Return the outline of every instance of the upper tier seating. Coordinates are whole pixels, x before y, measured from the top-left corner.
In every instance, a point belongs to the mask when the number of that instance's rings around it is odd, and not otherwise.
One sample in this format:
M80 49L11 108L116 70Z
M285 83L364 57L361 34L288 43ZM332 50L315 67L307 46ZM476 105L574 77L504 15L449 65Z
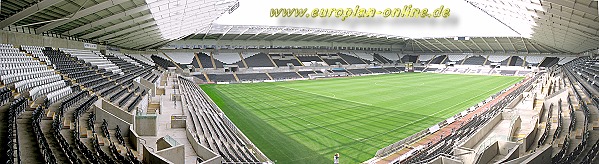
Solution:
M151 58L156 64L164 69L168 69L168 67L176 67L176 65L167 59L165 59L156 55L152 55Z
M473 55L468 57L463 60L463 64L461 65L483 65L485 63L486 59L485 57L478 55Z
M373 54L373 59L381 64L390 64L394 62L378 54Z
M363 52L352 52L348 55L353 55L361 59L365 62L367 63L365 64L371 64L372 61L373 63L374 58L372 54L367 53Z
M544 61L543 59L542 62L537 66L540 67L550 67L558 63L560 59L557 57L545 57Z
M165 54L173 60L174 62L182 64L191 64L193 60L194 56L194 53L190 52L169 52L165 51Z
M433 58L429 64L445 64L447 62L446 57L448 56L444 55L438 55L434 58Z
M196 55L197 56L193 58L192 65L197 68L214 68L214 66L211 59L207 54L200 52ZM199 60L201 64L201 66L197 61Z
M152 66L156 65L155 64L152 60L142 55L138 54L124 54L127 56L141 64L146 64Z
M71 49L60 49L65 53L77 58L77 59L85 61L85 62L98 67L98 69L103 69L107 71L107 72L111 72L116 74L122 72L122 70L117 66L113 63L108 60L100 53L96 51L83 50Z
M44 47L34 46L21 45L21 50L25 51L30 54L34 56L33 57L39 58L40 61L44 61L45 62L49 65L52 63L48 60L48 57L43 54L42 50L44 50Z
M430 60L432 60L435 55L419 55L418 59L418 63L421 63L428 64Z
M526 56L525 60L526 64L526 65L537 66L543 61L545 57L541 56Z
M522 66L524 64L524 60L518 56L512 56L512 58L511 58L509 66Z
M510 56L504 56L490 55L488 58L488 63L487 61L486 65L490 65L492 63L501 63L501 65L506 66L507 66L507 62L509 61Z
M337 54L319 54L322 59L330 66L338 65L336 64L339 63L342 65L349 65Z
M269 54L275 63L278 67L287 67L289 63L290 64L294 66L302 66L298 60L291 54ZM269 61L265 61L263 62L267 62Z
M324 62L316 55L296 55L298 59L302 62L313 62L311 61L320 62Z
M398 60L400 60L400 56L396 53L379 53L379 55L385 59L387 59L390 63L391 64L398 63L402 63Z
M113 56L118 57L118 58L123 60L129 63L133 64L137 66L143 66L135 60L126 55L121 53L117 51L108 51L107 54ZM114 62L113 60L112 62Z
M252 56L245 59L244 59L248 67L275 67L270 60L267 55L267 54L262 53L258 53L258 54Z
M411 62L412 63L416 63L418 59L419 56L411 55L404 55L401 59L402 62L405 63Z
M338 57L339 56L344 59L347 63L352 65L355 64L367 64L364 61L359 58L352 55L342 54L344 53L338 53Z
M226 65L236 65L240 68L244 68L245 67L241 61L241 58L239 53L220 53L216 54L213 54L213 56L215 60L215 62L220 62Z

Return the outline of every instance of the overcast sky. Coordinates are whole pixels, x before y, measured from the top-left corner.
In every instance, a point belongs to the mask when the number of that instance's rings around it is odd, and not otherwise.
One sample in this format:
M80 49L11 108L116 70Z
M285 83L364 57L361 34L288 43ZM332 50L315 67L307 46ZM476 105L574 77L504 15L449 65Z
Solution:
M432 37L444 37L467 36L475 37L480 36L519 36L519 35L485 13L469 4L463 0L240 0L240 7L231 14L226 13L218 19L214 23L226 25L252 25L285 26L318 28L356 31L400 36L413 38ZM406 5L411 5L418 8L428 8L429 13L443 5L450 10L451 15L447 18L383 18L381 15L374 18L348 18L344 21L334 17L330 18L270 18L270 8L285 8L290 7L309 8L308 13L314 8L355 8L356 4L364 8L375 8L382 11L386 8L402 8Z

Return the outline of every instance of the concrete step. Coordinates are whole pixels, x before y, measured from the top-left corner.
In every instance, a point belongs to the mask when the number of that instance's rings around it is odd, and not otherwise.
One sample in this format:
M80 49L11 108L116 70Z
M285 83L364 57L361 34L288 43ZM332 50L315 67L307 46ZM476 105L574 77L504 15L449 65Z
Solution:
M21 157L22 163L30 163L34 164L39 163L43 163L43 160L39 160L44 158L42 154L36 137L33 131L32 116L33 111L24 111L21 115L17 121L17 131L19 138L19 149L21 153Z

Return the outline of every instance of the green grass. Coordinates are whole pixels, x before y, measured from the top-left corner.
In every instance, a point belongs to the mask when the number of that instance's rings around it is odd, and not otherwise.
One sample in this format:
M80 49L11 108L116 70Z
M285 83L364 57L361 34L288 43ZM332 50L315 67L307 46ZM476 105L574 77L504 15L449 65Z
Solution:
M334 153L341 153L340 163L358 163L372 158L377 150L427 128L470 107L522 79L520 77L438 74L424 73L406 73L385 75L287 82L220 85L205 85L201 86L225 113L261 151L267 155L270 159L279 163L331 163Z

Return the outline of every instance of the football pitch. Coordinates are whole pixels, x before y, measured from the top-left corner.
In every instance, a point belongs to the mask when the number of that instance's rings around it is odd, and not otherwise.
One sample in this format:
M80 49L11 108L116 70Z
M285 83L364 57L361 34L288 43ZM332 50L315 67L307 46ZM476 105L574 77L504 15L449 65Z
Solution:
M478 103L501 90L520 81L522 77L441 74L427 73L403 73L395 74L314 80L267 83L216 85L201 85L201 87L256 146L273 161L277 163L300 163L321 164L332 163L334 153L340 153L340 163L360 163L373 157L377 150L436 124Z

